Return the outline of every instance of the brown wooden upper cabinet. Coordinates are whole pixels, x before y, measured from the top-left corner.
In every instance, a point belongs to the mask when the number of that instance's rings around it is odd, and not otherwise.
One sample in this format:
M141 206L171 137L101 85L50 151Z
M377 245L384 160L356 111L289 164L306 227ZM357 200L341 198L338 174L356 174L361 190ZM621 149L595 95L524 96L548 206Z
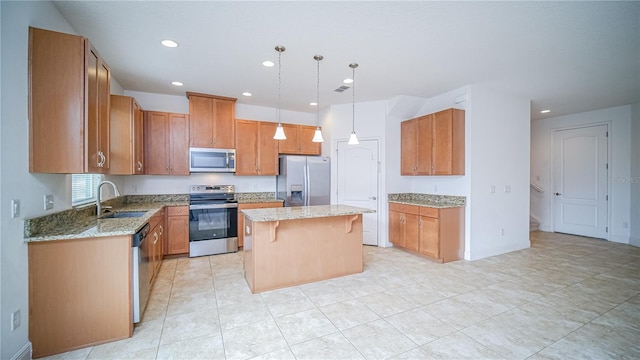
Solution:
M279 147L278 152L281 154L317 155L321 155L321 143L316 143L312 141L316 128L315 126L288 124L282 124L287 140L279 140Z
M110 174L125 175L140 174L144 174L144 138L143 111L140 106L132 96L111 95L110 118Z
M189 92L186 93L189 100L189 112L190 122L189 143L190 147L205 148L235 149L235 103L237 99L233 98Z
M145 140L146 173L153 175L189 175L189 120L188 115L183 114L149 111L145 111Z
M464 110L454 109L449 109L402 122L401 127L401 175L465 175L465 155Z
M238 138L236 141L236 170L235 175L246 175L250 176L263 175L278 175L279 171L278 166L278 141L273 139L277 124L272 122L265 122L249 120L236 120Z
M44 173L107 173L110 165L109 122L110 100L110 69L85 37L29 27L29 171Z

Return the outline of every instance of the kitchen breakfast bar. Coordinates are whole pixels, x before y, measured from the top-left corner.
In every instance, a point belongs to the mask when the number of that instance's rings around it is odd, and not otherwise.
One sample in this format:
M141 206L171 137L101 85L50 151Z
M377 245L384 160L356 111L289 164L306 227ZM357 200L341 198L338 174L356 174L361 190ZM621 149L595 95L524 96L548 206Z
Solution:
M362 240L363 240L362 214L376 212L373 210L343 205L310 206L243 210L245 218L244 237L244 274L251 291L255 293L363 272Z

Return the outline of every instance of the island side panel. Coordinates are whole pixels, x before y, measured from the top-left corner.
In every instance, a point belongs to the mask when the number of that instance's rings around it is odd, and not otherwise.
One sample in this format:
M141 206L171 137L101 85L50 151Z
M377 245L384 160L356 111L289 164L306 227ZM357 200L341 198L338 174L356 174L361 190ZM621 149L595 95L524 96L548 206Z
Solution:
M238 216L244 217L244 223L242 231L243 231L244 235L243 257L244 261L244 273L245 279L250 288L253 293L254 291L254 265L253 238L253 223L242 214Z
M32 242L28 244L29 272L29 336L33 346L33 358L50 355L130 337L133 329L131 297L131 236L119 236L55 241Z
M253 293L317 281L363 272L362 233L362 217L360 213L353 221L354 215L278 221L275 231L275 241L271 239L276 222L252 222L253 235L252 251L253 267ZM349 227L351 232L346 232Z

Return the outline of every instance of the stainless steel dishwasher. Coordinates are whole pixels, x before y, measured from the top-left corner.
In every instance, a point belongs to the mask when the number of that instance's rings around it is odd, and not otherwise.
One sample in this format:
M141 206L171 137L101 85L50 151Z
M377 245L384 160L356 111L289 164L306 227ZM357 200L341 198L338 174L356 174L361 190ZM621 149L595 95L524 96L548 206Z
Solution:
M149 275L151 270L150 253L150 244L147 238L150 231L150 226L147 222L132 238L132 288L133 320L134 324L140 322L143 313L149 296L150 290Z

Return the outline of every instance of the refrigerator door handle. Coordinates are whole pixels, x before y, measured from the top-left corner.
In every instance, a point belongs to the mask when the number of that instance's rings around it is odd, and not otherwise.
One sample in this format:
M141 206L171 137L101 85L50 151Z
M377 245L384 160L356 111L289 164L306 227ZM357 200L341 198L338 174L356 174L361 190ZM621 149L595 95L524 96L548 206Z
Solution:
M310 181L309 166L305 164L304 169L304 181L305 185L304 194L304 204L305 206L309 206L310 200L310 191L311 193L310 185Z

